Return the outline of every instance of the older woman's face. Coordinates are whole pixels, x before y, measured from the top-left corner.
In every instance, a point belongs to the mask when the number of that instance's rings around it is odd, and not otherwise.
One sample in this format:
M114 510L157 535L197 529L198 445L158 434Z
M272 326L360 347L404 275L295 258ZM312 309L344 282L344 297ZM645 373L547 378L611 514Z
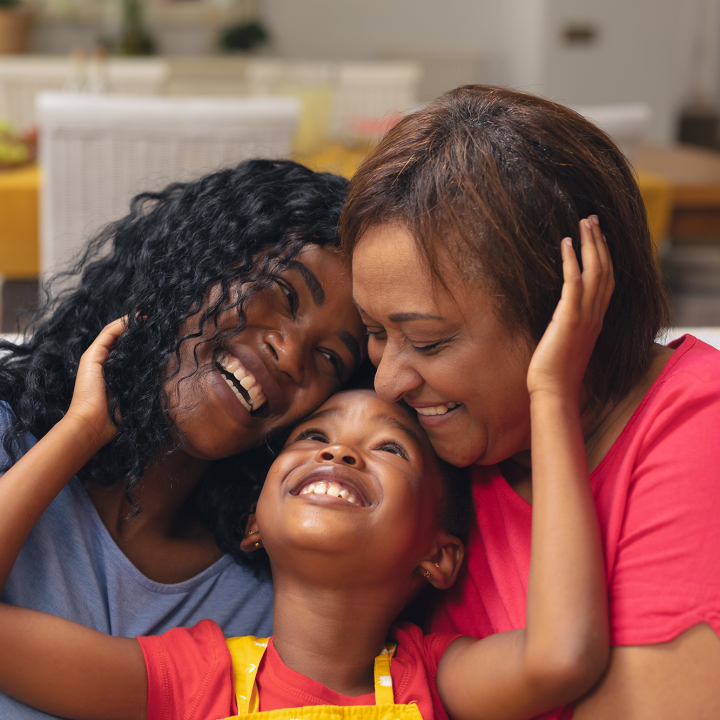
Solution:
M400 225L384 225L369 229L357 244L353 257L353 293L369 335L369 355L378 369L375 381L376 392L386 401L404 401L418 412L418 419L427 432L436 451L442 458L458 466L499 462L530 447L530 420L526 376L532 349L519 332L514 334L497 318L486 292L469 286L451 269L442 274L449 291L434 283L420 261L412 236Z

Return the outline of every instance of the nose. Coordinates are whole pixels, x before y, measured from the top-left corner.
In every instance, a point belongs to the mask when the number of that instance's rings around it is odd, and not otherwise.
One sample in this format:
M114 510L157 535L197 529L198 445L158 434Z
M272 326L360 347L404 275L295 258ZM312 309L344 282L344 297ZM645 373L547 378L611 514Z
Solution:
M348 465L358 469L364 468L365 464L361 454L351 447L340 443L338 443L321 448L317 453L315 459L319 463L332 463Z
M414 369L400 351L395 351L389 343L384 347L378 364L374 381L375 389L380 398L387 402L398 402L411 391L423 383L423 377Z
M277 368L286 374L297 384L302 383L305 373L305 369L303 353L303 345L295 333L283 333L273 330L265 333L264 341L271 351L275 358Z

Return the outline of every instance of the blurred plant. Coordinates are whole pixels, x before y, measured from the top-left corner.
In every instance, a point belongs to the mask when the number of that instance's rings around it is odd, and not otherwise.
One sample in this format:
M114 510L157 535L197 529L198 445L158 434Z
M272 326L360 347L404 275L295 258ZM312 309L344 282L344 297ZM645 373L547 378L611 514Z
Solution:
M144 24L142 0L122 0L122 28L118 43L118 52L123 55L151 55L155 49L153 40L145 29Z
M258 20L251 20L236 24L226 28L221 32L220 41L221 48L226 51L248 51L269 41L269 34L264 25Z
M0 8L7 8L16 6L20 4L22 0L0 0Z

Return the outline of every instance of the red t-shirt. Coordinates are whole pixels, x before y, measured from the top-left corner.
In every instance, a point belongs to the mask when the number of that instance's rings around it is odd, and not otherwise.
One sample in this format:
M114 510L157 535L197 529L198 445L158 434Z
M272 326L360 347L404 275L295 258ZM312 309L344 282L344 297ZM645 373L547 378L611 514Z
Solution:
M231 657L221 630L213 621L205 620L190 628L176 628L159 636L139 637L148 675L147 720L216 720L237 714ZM456 633L424 635L419 628L406 622L392 628L388 638L399 645L390 665L396 704L416 703L424 720L448 720L436 691L436 674L439 661L446 649L460 635ZM271 640L259 666L256 678L261 711L316 705L375 705L375 693L354 697L343 696L287 667L280 658Z
M706 622L720 635L720 352L691 336L685 336L669 346L677 348L609 452L590 477L604 543L613 646L634 646L667 642L698 623ZM430 625L433 632L459 632L477 637L524 627L531 541L531 506L512 490L495 466L473 467L473 492L478 520L468 539L465 565L454 588L439 595ZM571 717L571 705L542 717Z

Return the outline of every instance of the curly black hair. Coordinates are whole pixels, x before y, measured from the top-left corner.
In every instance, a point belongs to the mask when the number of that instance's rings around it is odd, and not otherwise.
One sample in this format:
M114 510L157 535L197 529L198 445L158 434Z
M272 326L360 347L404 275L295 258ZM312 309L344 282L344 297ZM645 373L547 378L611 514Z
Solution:
M30 323L24 344L0 342L0 395L12 408L16 418L2 442L12 465L17 459L16 440L27 432L40 439L63 417L69 407L80 357L107 323L126 315L129 323L104 365L111 412L120 430L114 440L93 457L78 475L84 484L108 486L124 482L127 499L136 506L132 491L145 471L179 446L174 442L164 388L171 359L179 373L181 344L202 335L208 321L215 329L215 343L245 327L242 306L251 293L268 286L307 244L339 246L337 223L346 196L347 180L338 176L312 171L292 161L250 160L190 182L172 184L160 192L140 194L132 200L129 215L105 227L86 247L73 267L45 290L45 303ZM270 462L266 453L246 453L213 464L193 494L196 506L222 549L241 561L248 561L239 549L244 517ZM238 327L220 333L216 315L229 305L237 307ZM188 318L199 315L194 331L181 331ZM211 286L221 289L204 308ZM52 296L58 286L67 288Z

